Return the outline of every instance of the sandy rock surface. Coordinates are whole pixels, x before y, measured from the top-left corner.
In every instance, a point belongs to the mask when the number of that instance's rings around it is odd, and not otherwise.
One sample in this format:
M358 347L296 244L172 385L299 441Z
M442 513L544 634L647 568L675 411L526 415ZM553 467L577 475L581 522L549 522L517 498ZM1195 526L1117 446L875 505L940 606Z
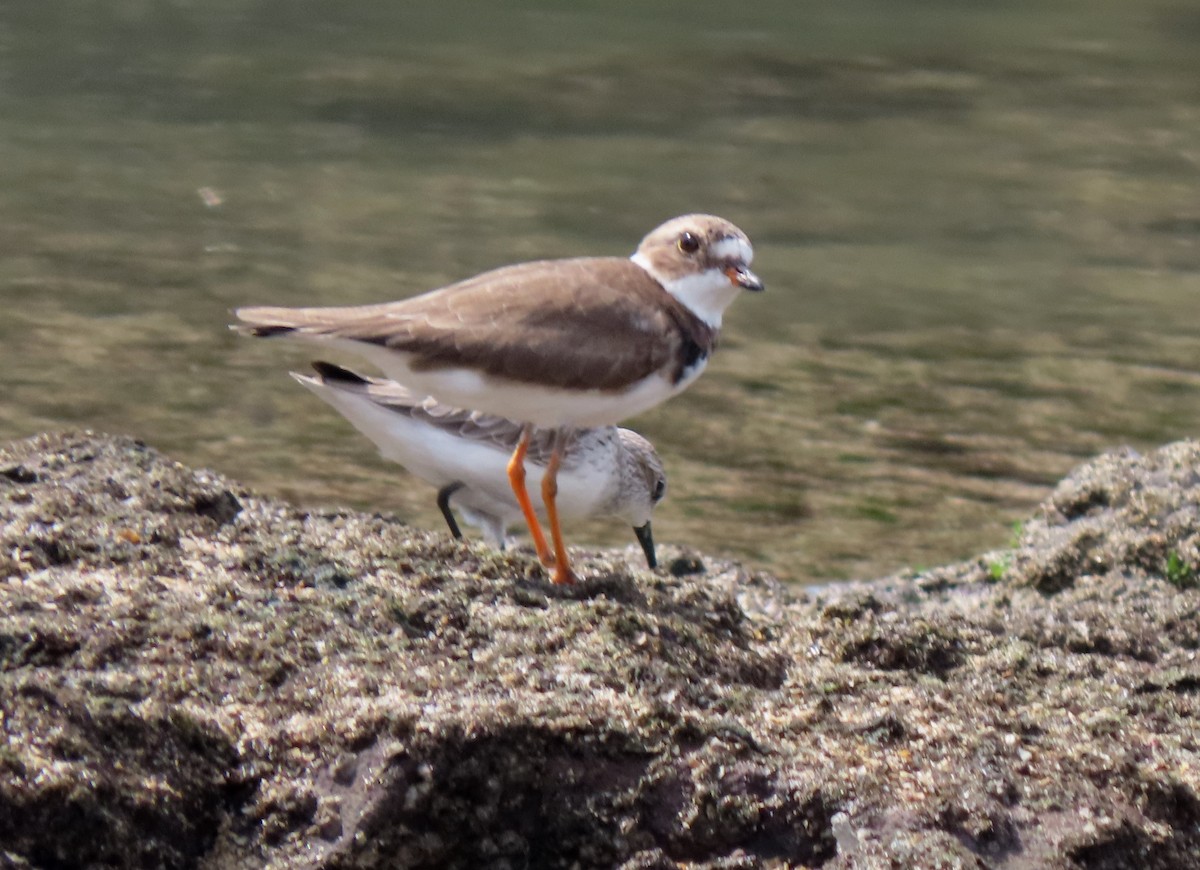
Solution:
M1144 457L1118 452L1088 463L1060 485L1010 550L919 575L792 593L767 576L696 554L669 550L658 574L636 568L637 553L587 554L578 587L555 589L532 557L464 546L381 515L308 511L258 496L211 472L188 469L131 439L70 432L0 446L0 866L27 867L1096 867L1200 867L1200 444L1176 443Z

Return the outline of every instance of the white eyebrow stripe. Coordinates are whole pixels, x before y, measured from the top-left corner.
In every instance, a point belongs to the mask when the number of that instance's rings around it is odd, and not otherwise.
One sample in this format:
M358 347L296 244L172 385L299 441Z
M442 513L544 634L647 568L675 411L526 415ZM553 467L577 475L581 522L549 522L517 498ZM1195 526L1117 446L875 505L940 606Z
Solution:
M735 236L731 236L719 240L711 246L710 253L714 259L723 259L736 260L746 264L752 263L753 257L753 248L745 239Z

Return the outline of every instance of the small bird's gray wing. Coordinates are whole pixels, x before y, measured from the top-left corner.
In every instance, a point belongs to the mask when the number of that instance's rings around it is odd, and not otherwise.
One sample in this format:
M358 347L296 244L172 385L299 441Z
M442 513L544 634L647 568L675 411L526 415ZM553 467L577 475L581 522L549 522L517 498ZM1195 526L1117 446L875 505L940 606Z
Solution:
M505 452L513 452L520 440L522 425L506 418L452 407L438 402L431 397L422 398L404 386L389 379L366 376L344 367L324 361L313 361L312 366L320 383L327 387L367 398L382 408L404 415L469 441L490 444ZM528 456L531 461L544 464L548 460L553 447L554 431L535 429L530 444Z

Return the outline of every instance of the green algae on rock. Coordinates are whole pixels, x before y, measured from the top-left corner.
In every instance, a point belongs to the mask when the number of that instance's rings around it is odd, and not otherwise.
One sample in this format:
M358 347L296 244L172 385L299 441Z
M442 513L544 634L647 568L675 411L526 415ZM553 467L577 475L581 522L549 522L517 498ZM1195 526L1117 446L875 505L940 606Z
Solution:
M34 866L592 867L1193 866L1200 862L1200 766L1194 732L1200 671L1200 592L1176 580L1200 560L1200 444L1175 444L1148 456L1108 454L1068 477L1008 553L916 575L790 594L770 577L675 550L679 571L645 572L615 553L587 553L579 587L552 588L532 557L459 544L379 515L301 509L261 497L211 472L189 470L131 439L79 433L42 436L0 447L0 847L7 861Z

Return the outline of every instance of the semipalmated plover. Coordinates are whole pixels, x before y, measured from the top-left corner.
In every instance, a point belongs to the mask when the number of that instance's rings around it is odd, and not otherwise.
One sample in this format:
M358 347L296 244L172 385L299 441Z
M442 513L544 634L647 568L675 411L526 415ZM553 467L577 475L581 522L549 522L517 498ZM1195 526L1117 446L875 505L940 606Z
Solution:
M422 399L393 381L362 376L341 366L314 361L315 376L293 372L291 376L333 407L378 447L381 455L404 466L416 476L438 488L437 503L455 539L462 537L451 506L479 527L493 545L503 548L508 526L523 515L504 471L508 460L521 437L523 425L497 416L450 408L430 398ZM666 476L653 445L634 431L610 426L580 430L563 457L559 473L557 501L560 517L568 520L612 516L631 523L650 568L657 567L650 522L653 509L666 493ZM537 430L531 439L527 460L535 484L543 477L551 452L552 431Z
M754 252L746 235L729 221L710 215L691 215L672 219L648 234L631 258L604 257L530 262L501 268L410 299L385 304L335 308L250 307L237 310L241 332L258 337L295 336L355 350L405 387L449 405L500 416L526 424L509 463L509 478L543 564L554 565L554 582L573 582L555 503L557 473L574 428L614 425L679 393L699 376L715 346L724 310L742 290L763 290L763 284L749 268ZM541 489L555 549L552 557L525 488L524 463L535 425L555 430Z

